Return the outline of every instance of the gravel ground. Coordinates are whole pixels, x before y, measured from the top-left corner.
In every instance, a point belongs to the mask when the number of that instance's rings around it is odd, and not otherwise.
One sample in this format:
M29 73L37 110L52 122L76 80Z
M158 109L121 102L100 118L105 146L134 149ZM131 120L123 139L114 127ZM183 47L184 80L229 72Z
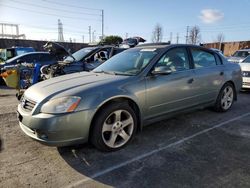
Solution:
M145 127L143 131L137 135L133 141L125 148L116 152L108 153L99 152L89 144L60 148L44 146L29 138L20 130L15 111L18 103L15 97L15 91L2 87L0 87L0 136L3 142L2 150L0 153L0 187L125 187L221 187L250 187L250 92L245 91L240 93L237 101L229 112L225 113L217 113L206 109L183 115Z

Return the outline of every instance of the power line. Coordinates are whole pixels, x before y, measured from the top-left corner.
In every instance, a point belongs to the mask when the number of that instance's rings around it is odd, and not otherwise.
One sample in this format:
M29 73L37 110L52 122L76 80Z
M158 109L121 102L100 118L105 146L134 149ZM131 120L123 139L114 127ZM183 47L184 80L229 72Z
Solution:
M44 15L54 16L62 18L71 19L77 19L82 21L86 20L97 21L102 21L99 19L91 19L80 17L79 17L63 16L58 14L48 13L41 12L37 11L35 11L28 9L17 7L11 6L4 4L0 3L0 5L11 8L19 10L31 12Z
M62 12L64 12L76 14L88 15L93 16L102 16L101 14L97 14L87 13L72 11L64 9L51 8L51 7L39 5L32 3L22 2L15 0L8 0L13 2L15 3L19 3L17 2L24 4L35 7L46 8L44 9L54 10Z
M60 0L60 2L56 2L48 0L44 0L44 2L48 2L54 4L58 5L56 6L60 5L61 6L72 7L80 9L92 10L101 11L101 9L91 8L84 7L80 6L76 6L71 4L62 3Z
M46 32L47 34L49 30L50 32L49 33L58 33L55 31L59 28L55 27L51 27L37 26L28 24L24 24L20 23L16 25L23 26L36 29L41 30L47 30L43 32L31 31L33 32L40 33L44 33ZM67 29L65 26L67 25L64 25L64 32L71 33L77 34L75 33L84 34L88 34L87 30L89 29L83 30L77 30ZM96 33L97 35L101 35L101 33ZM3 22L0 21L2 24ZM10 24L9 22L8 24Z

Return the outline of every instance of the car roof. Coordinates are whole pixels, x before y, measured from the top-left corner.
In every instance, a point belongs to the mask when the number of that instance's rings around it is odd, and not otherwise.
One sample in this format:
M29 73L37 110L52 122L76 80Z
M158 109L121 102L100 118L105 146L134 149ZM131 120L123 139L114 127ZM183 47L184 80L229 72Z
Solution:
M29 55L34 54L49 54L49 52L44 52L40 51L42 52L30 52L22 54L18 56L15 57L20 57Z
M27 52L29 53L25 53L14 57L7 60L6 62L9 62L14 61L19 58L22 57L29 55L36 54L49 54L49 52Z
M35 49L32 47L27 47L17 46L13 46L9 48L5 48L8 49Z
M159 49L160 48L175 47L190 47L201 48L205 50L207 50L213 52L213 50L209 49L199 45L187 44L177 44L161 43L146 43L144 44L135 46L134 48L155 48Z

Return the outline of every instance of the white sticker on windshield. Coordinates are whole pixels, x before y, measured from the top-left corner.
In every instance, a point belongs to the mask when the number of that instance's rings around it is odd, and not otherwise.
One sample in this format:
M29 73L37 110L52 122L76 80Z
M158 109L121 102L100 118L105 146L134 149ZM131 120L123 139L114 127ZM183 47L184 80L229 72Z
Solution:
M142 52L145 51L152 52L156 50L155 48L145 48L147 49L143 49L139 50Z

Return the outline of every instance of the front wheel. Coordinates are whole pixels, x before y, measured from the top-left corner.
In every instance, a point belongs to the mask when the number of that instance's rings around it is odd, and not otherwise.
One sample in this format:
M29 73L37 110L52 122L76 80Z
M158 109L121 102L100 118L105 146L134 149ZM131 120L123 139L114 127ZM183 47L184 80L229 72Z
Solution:
M222 88L220 91L219 95L218 96L214 107L215 109L215 111L224 112L230 109L234 101L235 96L236 94L234 90L234 86L230 83L226 83Z
M100 111L95 118L93 124L93 129L91 137L91 141L94 146L99 149L103 151L114 151L119 149L126 145L131 139L134 135L135 131L137 127L137 119L135 113L131 107L126 103L114 103L107 106Z

